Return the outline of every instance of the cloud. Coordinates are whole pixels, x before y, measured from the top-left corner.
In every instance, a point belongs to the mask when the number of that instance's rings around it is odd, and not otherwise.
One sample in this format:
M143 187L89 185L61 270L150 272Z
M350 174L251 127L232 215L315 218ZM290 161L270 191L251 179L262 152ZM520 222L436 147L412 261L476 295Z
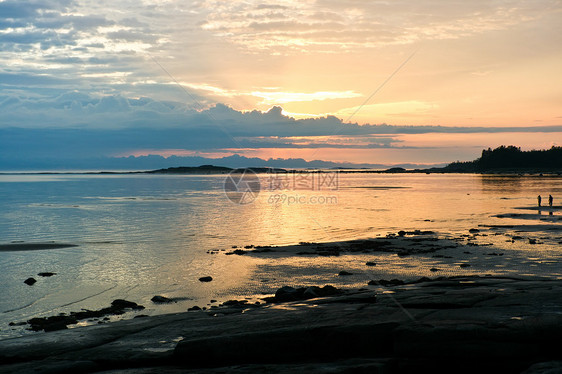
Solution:
M493 30L500 30L510 28L522 23L541 18L554 10L559 10L560 4L554 0L545 0L532 3L516 0L492 2L482 0L470 1L450 1L446 3L439 3L424 1L402 0L382 2L320 0L312 2L287 2L291 4L277 12L269 11L277 8L274 1L255 7L250 3L246 4L238 1L226 2L220 4L208 3L215 10L209 14L203 26L206 30L217 32L244 47L250 49L300 50L306 47L325 52L353 48L370 48L391 45L409 44L424 40L447 39L456 39Z
M557 100L561 89L555 85L560 57L555 47L560 44L559 0L451 1L446 2L403 0L389 2L354 0L223 1L219 0L177 1L9 0L0 1L0 132L12 127L29 137L17 138L22 150L51 152L108 153L141 149L177 149L216 150L245 147L249 149L315 147L319 148L404 147L404 134L484 134L560 132L560 127L487 127L359 125L342 123L372 91L371 80L379 82L419 43L422 48L416 59L374 101L363 107L353 121L424 124L463 123L531 123L522 108L550 124L558 124ZM22 155L2 137L1 149ZM294 119L278 106L285 106L289 112L306 113ZM34 139L45 139L45 145L25 146ZM462 116L472 118L458 123Z
M257 111L241 112L222 104L218 104L202 111L195 110L184 103L169 101L159 101L146 97L130 98L119 95L94 96L78 91L66 91L55 97L0 95L0 111L4 114L0 122L0 157L6 160L49 157L59 159L134 154L147 149L168 153L172 151L228 152L268 149L331 149L350 150L423 148L423 135L430 135L432 139L445 139L438 144L442 147L452 143L438 134L449 134L456 143L468 134L474 134L473 138L479 142L496 133L496 139L501 139L501 134L530 134L539 140L541 132L551 134L542 136L554 140L562 134L562 126L518 127L469 127L362 125L346 123L334 116L301 119L297 119L284 115L281 107L274 107L265 112Z

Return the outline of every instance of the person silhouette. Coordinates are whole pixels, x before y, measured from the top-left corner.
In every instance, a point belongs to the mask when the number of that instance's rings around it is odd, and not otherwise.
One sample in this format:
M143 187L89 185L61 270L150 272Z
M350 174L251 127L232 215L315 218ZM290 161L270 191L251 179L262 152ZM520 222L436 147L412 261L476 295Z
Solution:
M554 206L553 205L553 199L552 195L549 195L548 202L550 207Z
M538 206L541 207L541 200L542 200L540 195L539 194L537 198L538 204Z

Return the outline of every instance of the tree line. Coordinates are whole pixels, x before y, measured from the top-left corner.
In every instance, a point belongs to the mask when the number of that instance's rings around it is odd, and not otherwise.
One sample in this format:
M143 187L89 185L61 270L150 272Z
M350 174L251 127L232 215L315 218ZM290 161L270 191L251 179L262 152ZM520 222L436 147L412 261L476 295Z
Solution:
M462 162L458 161L447 165L443 170L455 172L479 172L495 170L508 169L516 170L521 169L550 170L562 170L562 147L553 146L552 148L545 150L538 150L522 151L520 147L512 146L514 145L506 146L503 145L494 149L489 148L482 151L481 157L473 161Z

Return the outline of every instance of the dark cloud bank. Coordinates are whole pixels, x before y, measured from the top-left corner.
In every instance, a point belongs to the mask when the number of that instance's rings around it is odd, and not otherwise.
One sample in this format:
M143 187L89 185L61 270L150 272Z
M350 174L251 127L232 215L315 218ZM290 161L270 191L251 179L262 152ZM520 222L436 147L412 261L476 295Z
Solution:
M159 150L184 150L204 152L222 152L226 150L270 148L401 148L399 134L459 133L540 132L562 132L562 126L543 127L461 127L423 126L361 125L345 123L333 116L298 120L283 115L281 107L274 107L267 112L240 112L219 103L203 111L197 111L182 103L161 101L145 98L129 99L119 95L98 97L76 92L68 92L54 97L20 97L12 95L0 95L0 110L3 114L0 124L0 170L29 169L140 169L208 163L237 166L321 167L342 166L334 163L306 163L299 159L281 161L237 158L214 160L192 157L178 157L165 159L161 156L129 158L114 157L146 150L157 155Z

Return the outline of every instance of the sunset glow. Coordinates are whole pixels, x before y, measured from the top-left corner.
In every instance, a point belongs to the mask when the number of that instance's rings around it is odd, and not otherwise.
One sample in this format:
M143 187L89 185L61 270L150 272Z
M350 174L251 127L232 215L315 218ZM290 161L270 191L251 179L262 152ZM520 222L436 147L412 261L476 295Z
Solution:
M279 155L283 157L313 157L371 163L374 157L392 165L403 161L436 162L476 158L482 148L512 143L525 149L562 144L562 95L561 2L555 0L490 2L482 1L442 3L406 0L389 2L274 1L140 1L93 2L86 0L60 2L44 1L23 5L13 0L0 1L0 29L0 108L3 112L0 129L138 129L139 138L145 130L180 129L185 132L162 145L130 139L103 151L92 147L86 156L142 155L148 150L161 155ZM342 131L346 123L365 125L385 124L398 127L392 131ZM299 131L286 133L289 124ZM479 135L465 129L480 128ZM334 116L342 122L341 126L333 123ZM500 135L504 126L509 134Z

